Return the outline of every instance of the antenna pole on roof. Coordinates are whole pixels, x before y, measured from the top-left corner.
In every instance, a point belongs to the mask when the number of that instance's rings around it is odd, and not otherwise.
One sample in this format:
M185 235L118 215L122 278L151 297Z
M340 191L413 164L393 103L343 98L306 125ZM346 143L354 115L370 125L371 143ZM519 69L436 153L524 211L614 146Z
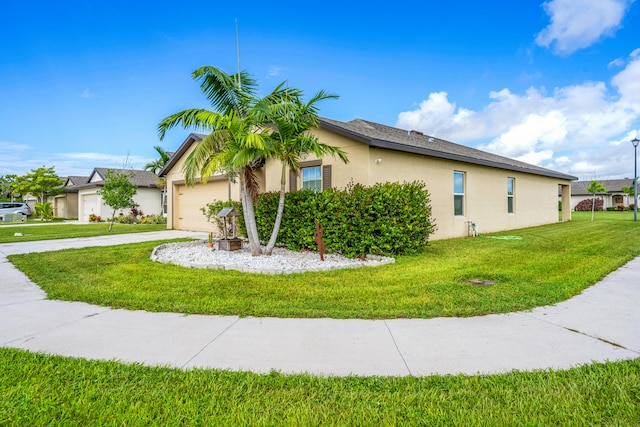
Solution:
M238 24L238 20L236 17L235 21L236 27L236 40L237 52L238 72L237 77L239 90L240 88L241 90L241 80L240 59L240 52L239 37Z

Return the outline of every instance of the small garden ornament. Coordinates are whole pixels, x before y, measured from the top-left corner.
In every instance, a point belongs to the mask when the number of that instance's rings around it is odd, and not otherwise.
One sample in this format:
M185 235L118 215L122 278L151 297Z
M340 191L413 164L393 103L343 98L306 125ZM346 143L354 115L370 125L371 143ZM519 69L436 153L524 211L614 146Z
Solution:
M318 220L316 219L315 221L316 229L314 233L314 239L318 246L318 249L320 256L321 261L324 261L325 245L322 235L323 235L323 229Z

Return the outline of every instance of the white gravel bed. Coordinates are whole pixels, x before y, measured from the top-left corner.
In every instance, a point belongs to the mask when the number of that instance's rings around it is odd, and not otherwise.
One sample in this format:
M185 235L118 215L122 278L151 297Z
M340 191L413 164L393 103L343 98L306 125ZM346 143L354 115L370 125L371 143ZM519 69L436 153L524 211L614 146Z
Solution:
M283 274L298 273L310 271L321 271L368 266L374 267L396 262L394 258L369 255L364 259L352 259L336 254L325 254L325 260L321 261L318 253L312 252L297 252L275 247L272 256L252 256L248 247L238 251L229 251L213 250L207 247L204 241L163 244L155 248L151 255L151 260L162 263L171 263L186 267L236 270L245 272L269 274Z

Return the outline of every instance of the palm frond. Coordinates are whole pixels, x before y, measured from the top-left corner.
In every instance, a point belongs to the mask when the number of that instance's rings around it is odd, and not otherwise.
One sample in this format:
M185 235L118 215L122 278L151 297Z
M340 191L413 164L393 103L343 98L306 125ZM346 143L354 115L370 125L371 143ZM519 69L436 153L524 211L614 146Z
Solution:
M164 150L161 146L155 146L153 147L160 157L160 160L165 163L170 159L170 157L169 153Z
M189 109L174 114L167 117L158 124L157 128L160 140L163 140L167 131L175 127L192 128L197 131L202 131L209 132L214 130L216 121L219 114L205 109Z
M226 154L225 149L230 136L226 129L219 129L206 136L203 140L197 143L193 151L187 157L183 166L183 171L185 174L185 180L187 184L191 185L195 182L198 175L204 183L209 177L219 172L225 165L225 158Z
M192 78L201 81L200 86L201 90L214 108L222 114L227 114L233 111L240 115L245 115L249 105L255 94L257 86L256 82L251 75L243 71L238 74L230 75L215 67L211 66L205 66L199 68L192 73Z

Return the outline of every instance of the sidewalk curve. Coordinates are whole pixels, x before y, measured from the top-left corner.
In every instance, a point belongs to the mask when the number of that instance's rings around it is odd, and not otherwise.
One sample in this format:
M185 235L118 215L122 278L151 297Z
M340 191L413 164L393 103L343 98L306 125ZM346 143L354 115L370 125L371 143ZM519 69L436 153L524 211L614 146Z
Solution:
M189 315L112 309L83 303L48 300L44 292L6 260L7 255L43 250L40 242L0 244L0 346L91 359L113 360L185 368L215 368L259 372L307 373L325 375L404 376L408 375L502 373L514 370L561 369L597 361L612 361L638 358L640 354L640 259L635 259L574 298L556 305L537 308L531 311L466 318L405 319L382 320L292 319ZM205 234L169 230L159 232L104 236L91 238L47 241L46 250L88 246L101 246L182 237L204 238Z

